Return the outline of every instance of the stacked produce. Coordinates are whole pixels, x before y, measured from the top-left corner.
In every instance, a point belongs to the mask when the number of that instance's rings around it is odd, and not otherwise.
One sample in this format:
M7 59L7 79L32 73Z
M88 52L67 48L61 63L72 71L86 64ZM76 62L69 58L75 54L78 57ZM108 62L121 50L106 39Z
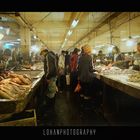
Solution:
M5 99L15 100L20 99L25 97L28 92L27 92L29 89L31 85L31 79L26 75L21 75L10 72L4 75L3 73L3 75L4 77L1 76L0 87L0 98Z

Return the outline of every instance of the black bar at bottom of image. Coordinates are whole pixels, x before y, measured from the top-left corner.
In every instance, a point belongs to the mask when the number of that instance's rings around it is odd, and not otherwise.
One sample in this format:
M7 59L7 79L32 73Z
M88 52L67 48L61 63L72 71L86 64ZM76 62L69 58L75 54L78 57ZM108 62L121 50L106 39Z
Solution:
M138 127L0 127L0 135L5 137L8 136L13 137L11 136L16 136L17 134L24 137L25 136L43 136L41 137L50 136L81 136L79 135L86 136L104 137L109 136L109 137L116 136L138 136L140 132L140 128Z

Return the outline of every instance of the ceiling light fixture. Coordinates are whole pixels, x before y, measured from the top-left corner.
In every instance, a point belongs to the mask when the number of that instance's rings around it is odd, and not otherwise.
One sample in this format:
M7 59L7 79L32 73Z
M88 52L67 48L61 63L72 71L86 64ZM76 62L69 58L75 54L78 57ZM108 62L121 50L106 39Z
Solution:
M69 37L72 33L72 31L70 29L68 32Z
M34 35L34 39L37 39L37 37L38 36Z
M19 42L18 42L15 41L10 43L19 44L21 43Z
M22 40L18 38L17 41L21 41Z
M125 38L122 38L121 41L127 41L129 39Z
M136 45L136 41L134 39L130 38L126 43L127 48L128 47L132 47Z
M0 40L2 40L4 36L1 32L0 35Z
M6 30L6 34L9 35L10 31L10 28L7 28Z
M14 43L6 43L6 45L9 45L14 46Z
M1 31L3 28L1 25L0 27Z
M65 41L62 46L61 48L65 48L64 47L66 43L66 41Z
M74 28L76 27L79 21L80 20L76 20L74 19L72 23L71 27Z

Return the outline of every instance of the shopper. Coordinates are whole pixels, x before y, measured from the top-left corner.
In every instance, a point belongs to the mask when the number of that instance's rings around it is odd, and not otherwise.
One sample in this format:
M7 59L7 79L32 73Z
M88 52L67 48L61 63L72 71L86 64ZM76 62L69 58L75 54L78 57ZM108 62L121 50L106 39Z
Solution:
M78 61L78 53L80 50L76 48L75 48L70 58L70 82L72 93L76 87L76 86L78 82L78 79L77 81L78 77L77 71Z
M136 70L140 71L140 42L138 43L137 44L137 51L134 55L133 60L133 69Z
M45 97L46 101L45 103L47 107L47 109L51 108L52 107L53 109L55 101L55 97L57 90L56 82L57 76L57 66L56 62L57 64L56 55L51 51L49 51L45 49L45 50L42 51L41 54L42 55L44 56L44 70L45 74L44 77L45 81L43 81L47 83L47 88L45 90Z
M65 80L66 82L65 75L65 51L62 50L60 57L59 55L58 66L58 85L59 91L61 94L64 90L65 86Z
M66 53L65 58L65 74L68 74L70 71L70 56L68 51L64 52Z
M68 51L64 52L66 53L65 58L65 73L66 83L66 87L69 88L70 86L70 55Z
M89 45L85 45L83 48L84 50L84 54L80 57L78 67L78 77L80 81L81 86L83 91L85 101L86 99L91 99L92 93L92 86L94 74L93 73L94 71L92 63L92 58L90 54L91 54L91 47Z

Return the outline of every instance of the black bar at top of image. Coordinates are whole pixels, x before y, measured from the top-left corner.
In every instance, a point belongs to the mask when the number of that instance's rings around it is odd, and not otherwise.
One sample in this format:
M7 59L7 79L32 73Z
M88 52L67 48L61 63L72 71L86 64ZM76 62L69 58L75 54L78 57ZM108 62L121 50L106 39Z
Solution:
M124 1L120 0L4 0L1 2L1 6L0 11L139 11L140 3L140 1L138 0L128 0Z

